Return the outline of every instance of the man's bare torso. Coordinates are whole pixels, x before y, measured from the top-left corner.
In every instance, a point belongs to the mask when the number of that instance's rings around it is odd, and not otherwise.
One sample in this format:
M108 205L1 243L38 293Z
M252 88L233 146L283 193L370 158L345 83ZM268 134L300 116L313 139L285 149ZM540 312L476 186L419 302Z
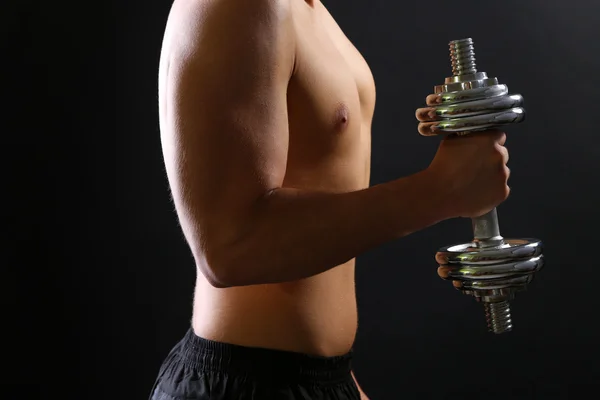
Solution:
M295 70L288 87L289 141L288 162L283 186L334 192L350 192L369 186L371 124L375 101L375 89L372 75L366 62L347 38L320 1L290 0L297 45ZM214 288L198 271L195 294L193 324L196 334L209 339L248 346L272 348L328 356L346 353L354 342L357 325L357 316L354 275L354 260L318 275L300 281L277 284L224 288ZM161 58L160 79L161 88L168 83L165 60L173 43L177 40L178 20L188 8L188 3L204 0L175 0L168 23ZM162 119L166 103L161 96L160 105Z

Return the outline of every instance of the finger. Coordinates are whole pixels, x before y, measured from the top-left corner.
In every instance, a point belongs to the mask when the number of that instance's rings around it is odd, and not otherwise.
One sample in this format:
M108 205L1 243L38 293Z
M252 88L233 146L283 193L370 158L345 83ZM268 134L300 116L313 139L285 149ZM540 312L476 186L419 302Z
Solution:
M436 263L437 262L440 266L441 267L445 266L449 263L449 259L447 255L443 253L437 253L435 256Z
M426 104L429 106L436 106L442 104L442 98L440 94L431 94L426 97Z
M437 272L439 277L443 279L448 279L450 275L450 274L453 270L454 269L446 265L441 265L440 267L439 265Z
M418 121L425 122L430 121L434 121L438 119L436 113L435 108L429 107L425 108L420 108L416 110L416 117Z
M423 136L434 136L439 134L439 127L438 129L439 122L423 122L419 123L418 128L419 133Z
M450 275L454 270L454 268L447 266L440 266L438 269L438 276L445 280L451 280ZM452 280L452 282L453 286L457 289L461 289L463 285L461 281L456 280Z

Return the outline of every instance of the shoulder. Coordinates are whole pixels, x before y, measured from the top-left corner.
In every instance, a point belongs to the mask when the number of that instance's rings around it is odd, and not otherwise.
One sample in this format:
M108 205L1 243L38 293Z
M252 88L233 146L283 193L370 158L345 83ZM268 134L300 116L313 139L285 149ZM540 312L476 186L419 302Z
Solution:
M291 0L175 0L168 19L164 37L161 58L170 60L171 66L202 63L214 64L215 68L224 64L231 65L237 64L238 68L256 68L260 65L270 64L273 68L293 69L296 50L296 35Z
M175 19L182 22L189 22L182 27L189 29L197 29L208 24L217 23L222 26L231 26L239 29L259 23L284 24L292 19L292 0L174 0L169 20Z
M171 49L175 48L181 51L186 52L209 41L220 46L234 46L246 43L257 44L262 41L266 45L275 45L279 43L286 43L286 48L295 37L293 19L292 0L174 0L168 19L164 38L170 45Z

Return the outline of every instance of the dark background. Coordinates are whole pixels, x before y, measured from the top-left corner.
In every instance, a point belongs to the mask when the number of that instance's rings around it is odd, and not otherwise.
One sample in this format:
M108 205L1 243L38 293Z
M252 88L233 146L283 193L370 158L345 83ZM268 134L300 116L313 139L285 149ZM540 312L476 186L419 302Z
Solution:
M596 116L600 55L597 51L599 3L592 1L441 1L416 2L331 0L324 3L372 67L379 92L373 129L372 184L388 181L424 169L435 153L437 140L419 137L413 112L450 72L447 42L468 36L475 40L478 67L526 98L527 123L508 128L512 195L499 209L502 232L506 237L540 237L546 245L547 266L513 304L514 332L499 336L486 333L482 307L437 277L433 256L438 247L471 239L469 220L451 220L359 256L357 274L360 320L354 368L359 382L372 399L477 399L580 398L584 390L600 387L597 269L595 229L600 223L598 186L600 178ZM2 386L0 399L58 398L67 399L146 399L162 359L189 326L195 269L174 214L161 158L157 111L157 70L162 34L171 1L126 1L114 6L90 2L3 2L0 15L1 43L3 186L1 282Z

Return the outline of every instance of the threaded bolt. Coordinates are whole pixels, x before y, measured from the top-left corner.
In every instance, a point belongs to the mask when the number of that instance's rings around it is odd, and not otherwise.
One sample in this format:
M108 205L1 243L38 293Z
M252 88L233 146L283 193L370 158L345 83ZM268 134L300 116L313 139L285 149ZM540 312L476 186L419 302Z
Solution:
M475 60L475 55L473 43L471 38L452 41L449 43L452 68L452 72L454 76L458 76L468 74L473 74L477 72Z
M484 305L488 329L491 332L498 334L508 332L512 330L512 323L510 311L510 306L508 301L503 301L492 303L485 302Z

